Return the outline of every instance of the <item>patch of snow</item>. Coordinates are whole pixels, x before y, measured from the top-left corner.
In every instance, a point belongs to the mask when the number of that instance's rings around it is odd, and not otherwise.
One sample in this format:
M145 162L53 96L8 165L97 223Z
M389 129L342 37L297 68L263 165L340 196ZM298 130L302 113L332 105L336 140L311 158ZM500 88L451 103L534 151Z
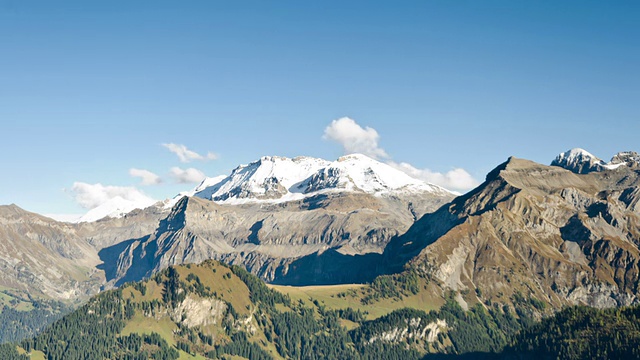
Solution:
M622 166L626 166L626 163L620 163L614 164L608 163L604 165L603 165L606 169L610 170L614 170Z

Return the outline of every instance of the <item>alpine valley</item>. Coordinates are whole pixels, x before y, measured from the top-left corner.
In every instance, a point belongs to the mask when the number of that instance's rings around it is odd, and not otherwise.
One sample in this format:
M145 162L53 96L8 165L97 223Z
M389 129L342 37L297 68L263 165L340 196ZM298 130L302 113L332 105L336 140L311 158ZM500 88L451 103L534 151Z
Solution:
M409 359L462 357L475 358L640 358L640 155L630 151L618 153L608 163L580 148L560 154L549 166L512 157L496 167L476 189L461 195L422 181L364 155L353 154L331 161L307 157L265 157L231 171L231 175L206 179L197 188L156 204L115 201L93 210L75 222L59 222L12 205L0 207L0 286L2 359L221 359Z

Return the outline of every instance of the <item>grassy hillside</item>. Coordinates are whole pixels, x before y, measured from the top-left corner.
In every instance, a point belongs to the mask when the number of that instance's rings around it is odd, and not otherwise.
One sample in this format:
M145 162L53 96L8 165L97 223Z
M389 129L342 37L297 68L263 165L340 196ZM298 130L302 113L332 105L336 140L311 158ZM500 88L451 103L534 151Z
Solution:
M230 267L214 261L208 261L201 264L170 267L146 281L126 284L119 289L105 292L93 298L85 305L51 325L37 337L0 349L3 359L35 359L44 355L48 359L75 359L98 358L123 359L197 359L210 358L241 359L419 359L428 353L464 353L472 351L496 351L506 344L508 334L519 327L515 313L476 305L466 313L454 299L453 293L444 303L429 297L429 284L422 279L407 276L403 278L387 277L368 285L293 288L276 286L268 287L260 280L239 267Z
M293 288L267 285L240 267L230 267L212 260L201 264L170 267L146 281L126 284L119 289L105 292L93 298L85 305L54 323L36 337L19 343L0 345L0 359L13 359L199 359L424 359L435 353L444 356L465 354L469 357L506 358L543 354L550 359L561 353L563 358L638 356L640 334L638 308L599 311L572 307L517 334L530 321L521 310L498 304L467 304L470 309L464 310L459 303L460 294L448 293L444 301L430 298L430 283L407 274L383 277L368 285L349 285Z

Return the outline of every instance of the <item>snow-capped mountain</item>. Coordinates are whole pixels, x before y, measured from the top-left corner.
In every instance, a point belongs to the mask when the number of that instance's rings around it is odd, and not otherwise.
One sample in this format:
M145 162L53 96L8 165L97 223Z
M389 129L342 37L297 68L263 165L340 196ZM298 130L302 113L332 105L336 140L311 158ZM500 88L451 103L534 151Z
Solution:
M321 193L356 192L379 196L386 195L409 195L414 193L431 194L438 196L450 196L454 194L440 187L414 178L399 170L361 154L353 154L341 157L334 162L312 157L302 157L290 158L274 156L266 156L247 165L241 165L234 169L230 175L222 175L205 179L194 189L182 192L172 198L157 203L151 200L134 201L116 197L90 211L73 222L92 222L107 217L120 217L136 209L143 209L156 204L164 211L172 208L181 198L194 196L224 204L240 204L262 202L284 202L298 200Z
M129 200L119 196L113 198L99 206L92 209L75 221L76 222L92 222L108 217L116 218L121 217L130 212L136 209L143 209L153 205L156 200L148 199L143 199Z
M301 157L291 158L271 156L264 157L247 165L242 165L233 170L229 176L213 185L195 192L195 196L227 204L237 204L255 202L282 202L302 199L319 193L330 192L360 192L377 195L415 192L441 194L452 194L445 189L414 178L396 169L361 154L346 155L333 162L311 157Z
M575 148L560 154L552 161L551 165L562 167L575 173L582 174L607 170L613 170L621 166L636 167L640 166L640 155L636 152L630 151L620 152L613 156L610 162L606 162L585 150L580 148Z
M580 148L575 148L558 155L551 163L552 166L558 166L579 174L585 174L594 171L601 171L607 163L585 150Z

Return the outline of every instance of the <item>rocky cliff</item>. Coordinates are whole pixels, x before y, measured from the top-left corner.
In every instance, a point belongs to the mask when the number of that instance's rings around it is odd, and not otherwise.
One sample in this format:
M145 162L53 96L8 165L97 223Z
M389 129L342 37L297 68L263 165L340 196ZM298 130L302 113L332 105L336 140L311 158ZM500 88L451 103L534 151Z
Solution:
M97 293L106 281L101 269L103 261L98 254L99 249L128 239L141 237L153 231L162 215L161 211L155 208L131 213L125 217L117 219L108 218L97 222L74 224L58 222L44 216L26 211L15 205L0 206L0 267L2 274L0 285L15 295L21 294L25 297L39 297L73 301Z
M207 259L220 259L232 264L239 264L268 281L272 281L288 272L288 265L302 257L331 250L347 255L374 253L381 253L392 238L405 232L417 218L447 202L451 197L428 193L407 195L379 196L363 193L321 194L300 200L271 204L224 205L195 197L186 197L179 201L153 234L147 238L131 242L118 256L117 268L107 276L114 283L138 279L171 265L186 263L197 263Z
M443 291L450 290L465 292L471 301L485 301L511 302L522 296L526 299L533 298L556 306L579 303L600 307L626 305L638 302L638 289L640 277L640 214L638 207L640 175L636 168L626 166L580 175L555 166L549 167L525 160L511 158L488 175L486 181L475 190L454 200L434 213L425 215L402 237L390 245L385 254L386 263L396 267L409 258L410 267L428 275L438 282Z

